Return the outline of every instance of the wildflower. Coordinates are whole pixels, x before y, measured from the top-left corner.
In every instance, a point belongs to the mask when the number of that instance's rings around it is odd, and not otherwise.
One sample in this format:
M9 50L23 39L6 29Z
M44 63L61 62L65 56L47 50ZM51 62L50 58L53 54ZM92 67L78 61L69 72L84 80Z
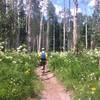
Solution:
M30 69L29 69L26 71L25 72L26 75L30 73Z
M16 61L12 61L13 64L16 64Z
M26 52L27 52L27 48L26 50L25 48L21 51Z
M2 49L5 47L1 46L0 47Z
M12 92L15 92L16 91L15 87L13 90L12 88Z
M24 47L20 45L19 48L20 48Z
M6 42L1 42L1 44L4 44Z
M12 60L13 57L11 56L6 56L6 59L8 59Z
M2 60L3 59L0 59L0 63Z
M22 46L20 46L16 49L19 50L23 49L22 48Z
M91 100L91 98L90 96L88 100Z
M13 82L14 81L10 81L11 85Z
M13 80L12 76L11 79L12 80Z
M96 91L96 87L92 87L91 89L92 91Z
M29 65L26 61L25 66L29 66Z
M52 58L52 56L49 57Z
M84 78L81 78L81 80L84 80Z
M18 52L22 51L18 49L17 52Z
M93 91L90 93L94 94L96 92Z

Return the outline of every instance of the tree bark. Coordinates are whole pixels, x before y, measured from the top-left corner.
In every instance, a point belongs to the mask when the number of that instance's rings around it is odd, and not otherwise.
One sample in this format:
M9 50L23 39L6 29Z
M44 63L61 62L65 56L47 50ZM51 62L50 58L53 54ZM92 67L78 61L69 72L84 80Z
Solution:
M74 16L73 21L74 19L73 24L73 50L75 51L77 47L75 46L77 46L78 38L78 32L77 19L77 9L78 11L77 6L77 0L74 0L74 14L73 18Z
M53 52L55 52L55 23L54 21L53 30Z
M20 22L19 13L19 9L17 5L17 9L18 19L17 20L18 24L17 28L16 41L16 49L19 45L19 41L20 31ZM19 5L19 4L18 3L18 5Z
M49 47L49 28L50 28L49 24L49 20L48 18L47 24L47 28L46 41L46 50L48 53Z
M27 38L28 46L28 50L30 53L32 48L31 47L31 22L32 22L31 18L32 6L32 1L30 0L28 1L29 5L28 16L28 29Z
M65 38L66 34L66 17L65 19L66 15L65 12L66 14L65 7L65 0L64 1L64 16L63 29L63 51L65 51L66 46L65 48L66 42L65 43L66 36Z
M88 47L88 40L87 29L87 17L86 19L86 24L85 28L86 26L85 32L86 30L85 35L86 46L86 50Z
M39 43L38 52L40 52L41 46L41 38L43 27L43 14L42 12L40 24L40 28L39 39Z

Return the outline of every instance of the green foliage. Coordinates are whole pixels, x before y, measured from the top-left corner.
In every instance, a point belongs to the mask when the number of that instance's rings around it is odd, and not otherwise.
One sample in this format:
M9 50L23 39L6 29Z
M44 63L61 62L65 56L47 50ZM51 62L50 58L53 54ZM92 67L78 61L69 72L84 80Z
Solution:
M36 65L37 59L36 60L36 55L32 54L19 53L14 51L15 52L9 53L11 52L5 52L7 53L0 52L0 100L26 100L28 96L29 96L34 93L34 94L40 92L41 88L41 84L36 75L34 71Z
M58 54L60 53L52 54L52 55L49 60L49 68L53 71L54 71L60 81L63 82L64 85L66 89L68 89L74 91L73 98L74 100L78 100L80 97L80 100L89 100L89 98L92 98L94 100L99 100L100 96L99 97L100 87L100 80L99 82L100 74L100 68L99 70L100 64L99 66L98 61L100 61L99 52L94 51L96 52L91 51L87 52L85 51L79 55L76 55L70 52L68 53L64 53Z

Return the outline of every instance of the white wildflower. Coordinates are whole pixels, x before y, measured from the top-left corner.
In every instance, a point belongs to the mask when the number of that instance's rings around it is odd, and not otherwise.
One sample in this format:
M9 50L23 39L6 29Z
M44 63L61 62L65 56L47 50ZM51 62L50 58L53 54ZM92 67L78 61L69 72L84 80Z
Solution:
M16 64L16 61L12 61L13 64Z

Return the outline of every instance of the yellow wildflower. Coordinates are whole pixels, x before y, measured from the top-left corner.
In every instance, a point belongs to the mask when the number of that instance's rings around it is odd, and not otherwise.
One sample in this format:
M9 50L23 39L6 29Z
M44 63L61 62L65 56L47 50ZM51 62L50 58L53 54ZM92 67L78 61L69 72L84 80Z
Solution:
M92 87L91 89L92 91L96 91L96 87Z
M30 73L30 69L29 69L26 71L25 72L26 75Z
M41 52L38 52L38 58L39 60L41 56Z
M90 93L94 94L96 92L93 91Z

